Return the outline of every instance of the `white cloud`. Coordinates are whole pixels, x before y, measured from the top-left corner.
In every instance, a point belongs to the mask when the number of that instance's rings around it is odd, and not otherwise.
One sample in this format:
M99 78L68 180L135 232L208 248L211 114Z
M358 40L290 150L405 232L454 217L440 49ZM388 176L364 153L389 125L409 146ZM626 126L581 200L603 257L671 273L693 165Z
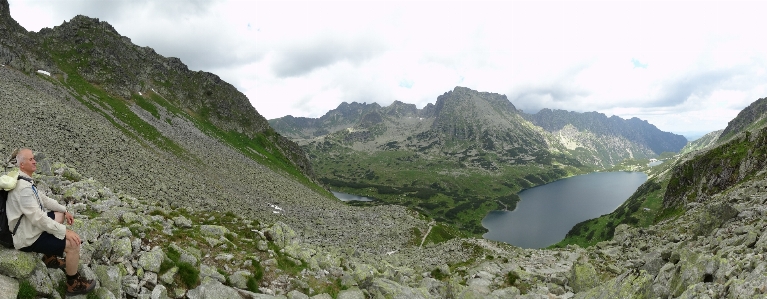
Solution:
M180 57L190 68L214 72L246 94L259 112L269 119L287 115L317 117L344 101L390 103L396 99L422 107L457 85L479 90L506 94L516 107L533 112L543 107L579 111L597 111L626 118L636 116L647 120L664 130L683 132L721 129L747 104L766 95L767 43L761 36L761 20L767 4L756 2L654 2L640 1L583 2L521 1L473 2L389 1L379 2L259 1L97 1L93 0L31 1L10 1L12 16L30 31L55 26L79 13L102 19L141 46L153 47L160 55Z

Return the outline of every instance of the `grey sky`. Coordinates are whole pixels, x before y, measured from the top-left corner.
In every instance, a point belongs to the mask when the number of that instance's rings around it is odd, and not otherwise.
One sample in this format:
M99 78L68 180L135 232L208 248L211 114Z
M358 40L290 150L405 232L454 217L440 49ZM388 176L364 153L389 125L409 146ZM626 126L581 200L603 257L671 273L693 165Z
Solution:
M626 1L578 2L526 1L460 2L414 1L401 2L235 1L9 0L12 17L30 31L56 26L80 13L106 21L138 45L152 47L161 55L178 57L192 69L215 73L247 95L256 109L268 119L287 115L317 117L344 101L375 102L385 106L398 99L422 107L455 86L506 94L516 107L531 112L544 108L600 112L625 118L640 117L666 131L703 133L722 128L753 100L767 96L767 43L760 32L762 15L767 5L760 2Z

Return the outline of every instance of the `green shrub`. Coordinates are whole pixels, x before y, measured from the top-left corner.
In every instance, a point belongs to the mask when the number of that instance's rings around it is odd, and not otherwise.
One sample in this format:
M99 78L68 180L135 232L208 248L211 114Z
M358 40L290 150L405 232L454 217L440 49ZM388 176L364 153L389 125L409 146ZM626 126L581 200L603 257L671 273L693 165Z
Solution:
M22 280L19 284L19 289L17 298L20 299L33 299L37 297L37 292L34 287L30 282L26 280Z
M256 293L260 293L259 286L259 279L256 279L256 278L252 276L248 278L246 283L248 291L250 291Z
M178 263L179 270L178 274L182 282L187 288L191 289L199 284L199 276L200 272L197 268L190 264L185 262Z
M443 280L449 277L438 268L435 269L431 271L431 276L435 279L439 280Z
M519 278L520 278L515 272L511 271L507 273L506 277L506 281L510 286L514 286L514 285Z
M160 272L161 274L166 272L172 268L175 267L175 263L169 259L164 259L160 266Z
M166 254L167 256L174 264L178 262L180 258L180 254L177 250L172 247L170 247L166 250Z
M253 260L252 259L253 273L252 271L253 275L252 278L256 280L257 282L262 280L264 275L264 270L259 261Z

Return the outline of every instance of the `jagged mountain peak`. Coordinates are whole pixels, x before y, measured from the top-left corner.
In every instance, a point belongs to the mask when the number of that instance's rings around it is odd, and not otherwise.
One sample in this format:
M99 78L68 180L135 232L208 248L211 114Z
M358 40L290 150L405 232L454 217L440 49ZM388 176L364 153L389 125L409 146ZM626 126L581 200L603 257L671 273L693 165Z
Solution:
M456 109L476 107L476 105L489 105L489 107L497 108L501 108L501 110L513 113L519 112L516 108L508 99L505 95L496 93L486 92L481 92L464 87L457 86L451 91L449 91L438 97L435 105L438 112L446 108L454 108Z
M105 21L101 21L97 18L93 18L83 15L77 15L69 21L65 21L60 25L54 27L54 30L58 28L58 29L68 31L76 31L80 29L99 28L113 34L120 35L117 31L112 25Z

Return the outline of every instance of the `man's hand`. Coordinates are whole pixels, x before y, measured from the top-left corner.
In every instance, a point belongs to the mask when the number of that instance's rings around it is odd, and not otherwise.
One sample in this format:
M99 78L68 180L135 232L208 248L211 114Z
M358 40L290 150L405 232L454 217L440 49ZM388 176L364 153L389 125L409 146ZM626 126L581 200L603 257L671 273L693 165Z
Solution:
M80 246L81 242L80 236L78 234L71 230L67 229L65 237L66 241L67 240L74 246Z
M73 215L71 213L67 212L66 211L64 215L67 225L72 225L74 220Z

